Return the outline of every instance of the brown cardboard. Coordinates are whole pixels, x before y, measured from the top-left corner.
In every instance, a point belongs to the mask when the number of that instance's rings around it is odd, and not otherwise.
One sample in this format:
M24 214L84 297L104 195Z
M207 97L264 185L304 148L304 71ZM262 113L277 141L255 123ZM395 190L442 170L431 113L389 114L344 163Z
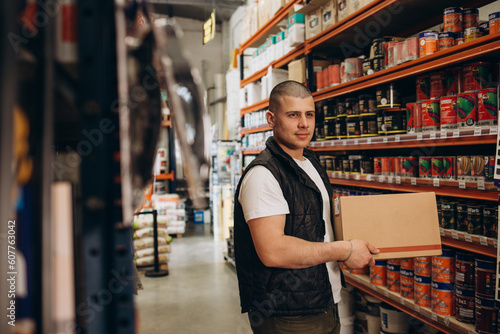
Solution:
M321 7L320 7L306 14L305 15L305 36L306 40L307 40L316 36L322 32L323 31L322 26L322 14Z
M335 234L336 240L362 239L367 241L382 251L373 257L377 259L386 259L441 255L441 242L435 192L427 193L395 194L388 195L352 196L340 197L340 216L335 222Z
M297 60L293 61L288 64L288 76L289 80L294 80L301 83L305 83L306 79L305 74L305 58L302 58Z
M332 26L336 23L337 23L337 1L335 0L330 0L327 4L322 7L322 27L323 31L326 30Z

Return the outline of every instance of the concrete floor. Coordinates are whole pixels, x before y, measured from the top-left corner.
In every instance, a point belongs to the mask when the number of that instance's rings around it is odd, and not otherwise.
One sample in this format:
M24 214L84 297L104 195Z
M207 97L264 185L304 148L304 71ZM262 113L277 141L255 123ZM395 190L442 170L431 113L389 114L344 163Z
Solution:
M234 267L224 261L223 252L225 248L223 241L214 241L209 225L188 223L186 234L181 238L174 239L169 266L169 275L164 277L150 278L139 274L145 289L139 291L136 301L136 305L138 310L139 334L181 334L251 334L247 316L240 313L239 298L236 273Z

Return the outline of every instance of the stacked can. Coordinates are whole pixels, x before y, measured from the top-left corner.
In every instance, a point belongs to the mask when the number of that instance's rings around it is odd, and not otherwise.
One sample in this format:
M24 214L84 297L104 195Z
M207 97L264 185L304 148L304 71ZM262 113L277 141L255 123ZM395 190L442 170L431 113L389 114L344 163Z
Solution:
M427 307L431 308L431 287L432 277L431 264L432 260L430 256L426 257L416 257L414 260L414 298L415 304L420 306Z
M392 260L387 260L387 287L389 291L400 293L400 263L401 263L400 259L390 259Z
M370 266L370 280L371 284L379 286L386 286L387 284L387 261L385 260L377 260L376 259L375 264L376 265Z
M376 95L377 107L377 119L378 135L388 135L405 133L407 132L406 115L406 109L400 108L400 95L394 84L390 84L377 87Z
M404 259L401 259L400 264L400 294L403 298L414 299L414 275L413 258L408 258Z
M496 119L497 110L492 111L493 115L490 112L491 106L487 106L494 101L487 102L494 91L487 90L492 83L492 77L491 64L486 62L476 62L464 65L463 70L464 92L459 94L457 98L457 121L460 128L468 128L474 126L479 122L483 124L493 124L493 119ZM481 119L478 118L478 95L481 90L482 95L480 96L486 95L487 105L481 115Z
M324 124L323 122L324 128L324 136L326 140L330 140L335 139L337 138L336 133L336 120L337 118L335 114L335 104L333 100L329 99L324 102L323 106Z
M475 278L474 255L470 253L462 252L457 252L455 260L455 290L456 296L455 313L457 320L466 323L473 323L475 320L475 304L474 293Z
M444 228L445 229L452 229L452 230L456 229L456 202L448 201L443 201L445 200L441 201L441 208L440 227Z
M454 304L455 300L454 295L455 265L455 255L453 250L443 248L441 256L436 256L432 257L432 272L431 295L431 308L434 313L441 315L453 315L455 310Z
M497 314L498 310L495 307L495 293L496 271L496 265L495 261L490 261L489 259L477 258L475 260L475 290L476 332L481 333L497 333Z

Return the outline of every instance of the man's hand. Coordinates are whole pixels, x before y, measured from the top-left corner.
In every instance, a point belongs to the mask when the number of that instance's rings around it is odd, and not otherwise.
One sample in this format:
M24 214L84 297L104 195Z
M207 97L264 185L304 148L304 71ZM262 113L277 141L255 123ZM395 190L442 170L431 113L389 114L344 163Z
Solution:
M364 266L368 265L372 266L376 263L372 255L373 254L378 254L380 251L374 246L368 243L367 241L354 239L355 240L351 240L352 246L353 248L352 253L348 260L343 262L350 268L355 269L366 267Z

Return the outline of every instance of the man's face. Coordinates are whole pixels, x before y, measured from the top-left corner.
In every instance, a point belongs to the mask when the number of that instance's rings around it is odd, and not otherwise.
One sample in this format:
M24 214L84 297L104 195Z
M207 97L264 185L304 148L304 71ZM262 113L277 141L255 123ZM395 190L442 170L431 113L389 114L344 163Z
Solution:
M308 146L313 136L315 128L315 109L313 97L299 98L288 96L282 96L279 110L272 112L268 112L267 117L268 122L274 133L274 138L279 145L291 156L298 159L302 158L303 149Z

